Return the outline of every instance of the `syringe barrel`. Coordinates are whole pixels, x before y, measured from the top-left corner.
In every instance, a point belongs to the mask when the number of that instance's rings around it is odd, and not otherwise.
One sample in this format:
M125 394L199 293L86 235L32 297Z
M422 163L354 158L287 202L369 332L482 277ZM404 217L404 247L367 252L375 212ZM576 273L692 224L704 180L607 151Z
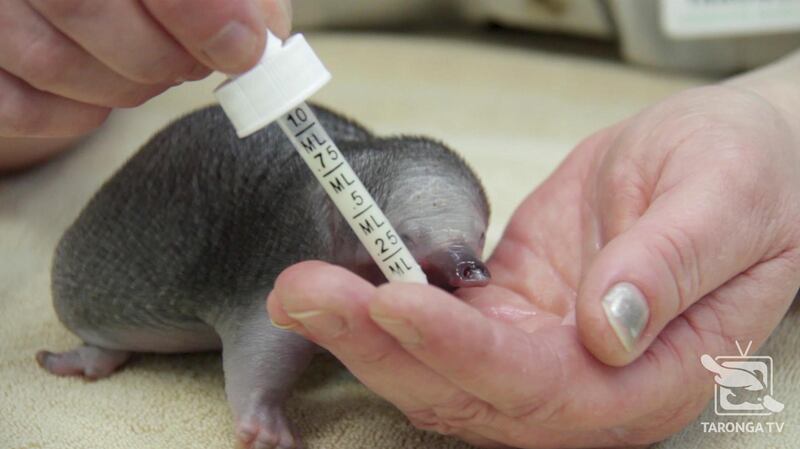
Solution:
M427 283L426 276L396 231L378 205L352 169L335 143L326 132L309 106L305 103L301 103L278 118L277 122L358 238L388 280L406 282Z
M226 80L214 91L221 106L234 126L239 137L246 137L276 120L303 159L388 280L423 283L427 283L426 277L400 237L321 125L313 112L303 101L330 80L330 74L300 33L283 42L267 30L268 35L266 50L259 63L249 71Z

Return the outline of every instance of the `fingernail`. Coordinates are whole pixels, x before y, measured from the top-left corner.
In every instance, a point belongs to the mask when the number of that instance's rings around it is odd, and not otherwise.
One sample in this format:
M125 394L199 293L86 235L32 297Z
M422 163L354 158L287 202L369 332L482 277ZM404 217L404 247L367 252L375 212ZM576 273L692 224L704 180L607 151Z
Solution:
M378 323L380 327L392 335L402 344L408 346L417 346L421 344L422 338L419 332L407 320L377 315L371 315L372 319Z
M273 326L280 329L287 330L295 328L298 326L297 323L292 322L292 323L283 324L275 322L270 316L270 321Z
M231 71L240 68L243 62L250 58L257 49L258 45L258 39L256 34L249 28L243 24L236 21L232 21L227 24L215 35L204 44L201 49L217 69L224 71Z
M278 0L277 3L282 14L284 20L288 26L291 22L293 13L292 4L291 0Z
M335 338L344 334L347 330L345 322L342 318L330 312L319 310L310 311L287 313L290 317L298 321L310 332L314 335L325 338Z
M607 318L617 337L628 352L632 351L639 336L647 323L649 316L648 304L640 290L632 283L622 282L613 286L602 299L602 304Z

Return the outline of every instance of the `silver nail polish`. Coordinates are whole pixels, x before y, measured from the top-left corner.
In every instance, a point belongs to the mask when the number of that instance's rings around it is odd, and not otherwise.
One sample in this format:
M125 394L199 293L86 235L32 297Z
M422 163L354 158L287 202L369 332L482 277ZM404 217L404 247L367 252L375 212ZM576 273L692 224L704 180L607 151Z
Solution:
M607 319L624 347L628 352L632 351L637 340L648 321L649 315L648 304L640 290L633 284L626 282L622 282L613 286L602 299L602 303Z

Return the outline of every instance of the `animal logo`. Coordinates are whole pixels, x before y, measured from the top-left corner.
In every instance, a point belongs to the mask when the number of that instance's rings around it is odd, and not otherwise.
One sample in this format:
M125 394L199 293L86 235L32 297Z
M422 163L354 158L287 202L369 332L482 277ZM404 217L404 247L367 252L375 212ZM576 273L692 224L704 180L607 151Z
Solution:
M768 356L748 356L752 341L747 346L743 352L737 340L736 344L740 354L739 356L720 356L713 358L707 354L703 354L700 359L703 366L708 370L716 374L714 378L716 383L714 399L715 405L715 413L719 416L765 416L781 412L785 405L774 398L772 377L773 371L773 359Z

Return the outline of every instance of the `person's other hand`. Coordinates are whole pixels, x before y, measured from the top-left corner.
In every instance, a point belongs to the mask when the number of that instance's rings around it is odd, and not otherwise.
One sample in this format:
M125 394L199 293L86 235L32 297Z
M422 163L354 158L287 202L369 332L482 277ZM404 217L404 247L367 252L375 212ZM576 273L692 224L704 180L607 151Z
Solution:
M6 0L0 9L0 139L35 137L59 138L83 135L101 124L112 108L136 106L176 84L205 77L212 69L232 73L244 71L256 63L263 51L266 27L285 38L290 30L290 0L57 0ZM14 142L0 145L0 149L13 150Z
M344 269L319 262L305 262L289 268L280 275L267 303L273 322L288 327L327 348L372 390L392 402L418 427L456 435L477 444L522 447L577 447L642 444L657 441L681 429L703 410L712 392L713 376L702 367L700 356L735 354L735 340L761 345L780 321L800 286L800 134L799 125L759 96L740 88L717 86L686 91L583 141L545 183L532 193L517 210L488 264L494 279L489 287L456 291L456 297L430 286L397 283L374 287Z

